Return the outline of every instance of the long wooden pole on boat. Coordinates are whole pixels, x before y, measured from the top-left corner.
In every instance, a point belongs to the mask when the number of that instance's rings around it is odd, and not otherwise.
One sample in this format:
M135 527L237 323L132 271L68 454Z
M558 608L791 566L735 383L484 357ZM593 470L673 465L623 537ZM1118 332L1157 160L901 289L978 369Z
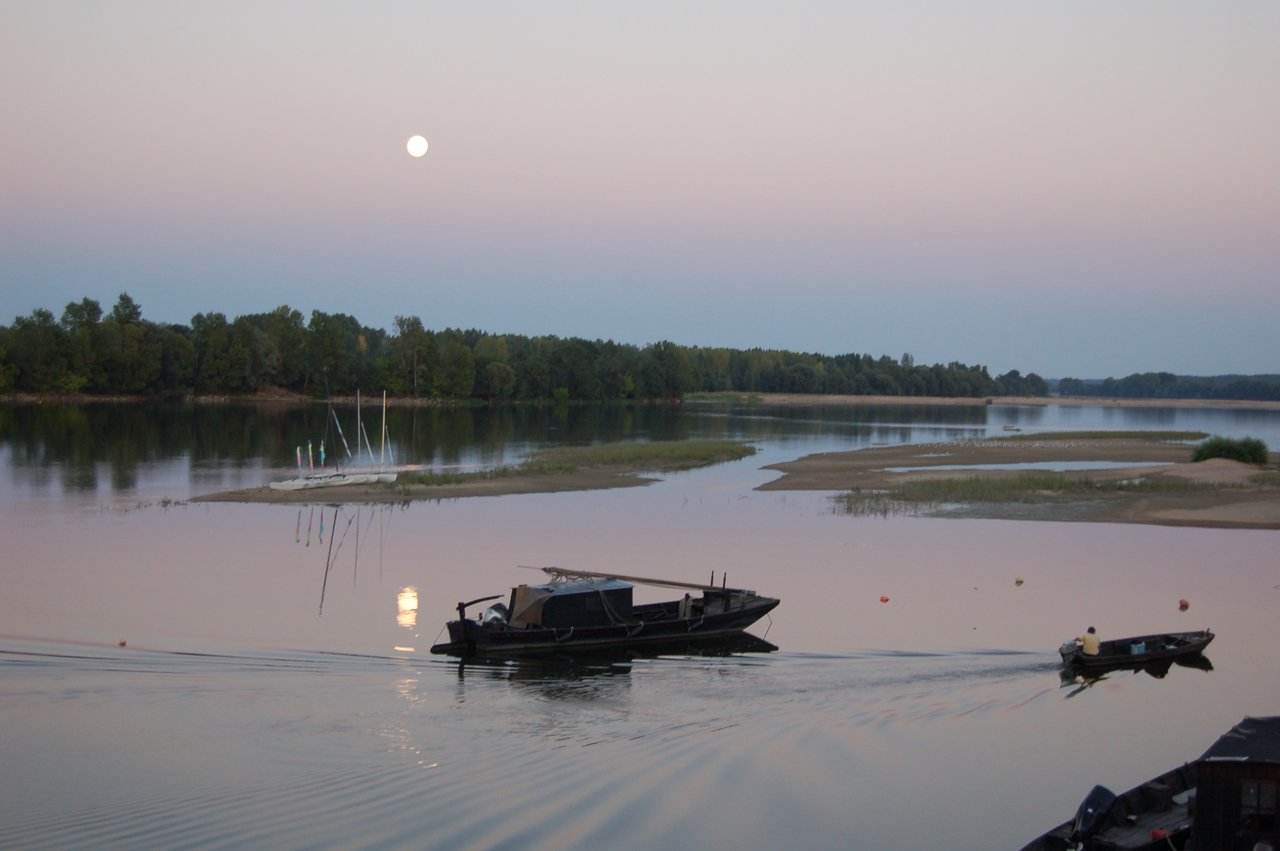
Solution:
M522 566L531 569L539 569L549 574L568 577L589 578L608 578L637 583L658 586L705 591L710 590L727 590L723 585L718 587L713 584L690 583L678 581L629 576L612 573L576 570L557 567L538 567Z

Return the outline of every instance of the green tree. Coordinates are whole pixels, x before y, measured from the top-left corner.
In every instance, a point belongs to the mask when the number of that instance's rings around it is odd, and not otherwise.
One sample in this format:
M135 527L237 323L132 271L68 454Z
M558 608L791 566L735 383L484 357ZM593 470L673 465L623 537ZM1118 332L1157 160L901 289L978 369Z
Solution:
M194 348L187 329L177 325L153 325L150 330L154 338L152 350L158 353L161 368L155 378L153 390L157 395L176 396L187 393L192 388L195 357Z
M437 391L443 397L453 399L464 399L472 397L475 384L475 365L473 353L456 335L447 334L440 344L440 352Z
M86 298L77 303L68 303L59 322L66 335L67 363L69 372L83 379L83 385L88 391L99 392L107 388L100 360L101 342L99 324L102 317L102 309L97 301Z
M687 352L674 343L663 341L646 347L642 381L642 385L646 396L653 398L679 399L694 386L694 374Z
M228 392L232 382L230 358L230 328L223 313L201 314L194 315L191 322L192 336L191 340L194 357L194 370L193 383L196 392L202 394L218 394Z
M557 342L554 337L541 337L524 340L525 344L512 352L512 365L517 375L517 398L529 400L543 400L551 398L552 390L549 362L549 348Z
M386 381L389 389L398 394L416 397L430 394L435 378L434 368L436 357L436 348L433 335L426 331L420 318L397 315L394 319L395 333L387 343L389 371Z
M16 371L8 361L7 349L4 345L0 345L0 392L7 392L11 389ZM0 329L0 336L4 335L7 329Z
M595 355L590 344L578 339L571 339L562 342L552 350L548 363L551 383L554 388L565 388L570 399L598 401L602 396L602 386L595 373Z
M514 393L516 386L516 374L514 369L506 363L491 360L484 368L477 382L478 393L485 398L495 401L510 399Z
M142 320L141 308L126 292L121 294L109 317L98 325L98 352L106 383L114 393L137 394L150 392L156 384L161 373L161 347L157 336L152 331L152 325Z
M17 317L10 333L8 358L14 372L13 385L17 390L36 393L74 393L82 390L84 378L73 374L68 370L66 350L66 335L47 309L35 309L29 317Z
M357 360L359 353L362 328L354 318L345 314L329 314L313 310L308 327L309 334L307 350L310 386L328 393L341 395L353 393L357 389L359 372Z
M122 292L119 296L116 304L113 308L110 318L123 325L137 323L142 319L141 308L126 292Z
M261 332L264 337L249 345L250 351L257 349L260 362L259 388L268 385L276 385L300 392L304 389L306 372L306 353L307 333L302 314L286 305L282 305L267 313L239 317L234 324L238 325L243 321L249 323Z

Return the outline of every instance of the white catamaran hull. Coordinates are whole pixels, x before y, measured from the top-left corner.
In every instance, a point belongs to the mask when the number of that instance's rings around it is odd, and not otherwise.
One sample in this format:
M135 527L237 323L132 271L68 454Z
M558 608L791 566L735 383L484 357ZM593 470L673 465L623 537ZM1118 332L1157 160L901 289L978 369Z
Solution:
M350 485L370 484L382 482L394 482L396 474L362 473L334 473L330 474L322 474L269 483L269 487L276 490L297 490Z

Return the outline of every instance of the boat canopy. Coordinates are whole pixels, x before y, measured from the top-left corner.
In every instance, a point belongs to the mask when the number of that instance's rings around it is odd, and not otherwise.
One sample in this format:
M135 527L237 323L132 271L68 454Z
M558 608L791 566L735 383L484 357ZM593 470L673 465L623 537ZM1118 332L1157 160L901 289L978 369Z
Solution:
M614 579L591 578L573 580L540 585L521 585L513 588L508 625L514 628L584 626L606 625L623 621L631 616L633 585Z
M1242 761L1249 760L1268 763L1280 763L1280 716L1265 717L1246 717L1220 738L1201 756L1202 761Z

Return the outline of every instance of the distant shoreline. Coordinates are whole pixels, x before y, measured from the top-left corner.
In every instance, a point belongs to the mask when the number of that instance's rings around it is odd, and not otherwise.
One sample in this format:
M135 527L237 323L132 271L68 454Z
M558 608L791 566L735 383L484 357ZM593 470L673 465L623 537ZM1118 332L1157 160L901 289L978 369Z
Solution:
M795 406L940 406L973 407L999 406L1044 407L1056 405L1078 407L1166 408L1170 407L1245 410L1280 410L1280 401L1260 400L1174 399L1122 399L1070 396L1027 397L1014 396L958 397L753 393L692 393L682 401L653 401L635 403L649 405L726 403ZM269 404L292 405L324 404L325 400L277 389L249 395L184 396L179 399L163 400L143 396L78 394L52 395L16 393L0 394L0 404L134 404L154 402L174 402L199 405L237 404ZM482 400L449 400L387 396L388 407L482 407L489 404ZM335 397L329 401L344 405L355 404L356 396ZM382 396L378 393L360 397L363 403L380 404ZM545 402L518 401L498 404L534 405L554 404L549 400ZM589 402L570 404L595 404Z
M1078 407L1122 407L1155 408L1169 407L1280 410L1280 401L1260 400L1158 399L1118 399L1072 396L1024 397L1017 396L957 397L876 396L764 393L758 394L726 393L722 394L695 394L688 398L687 402L715 402L737 397L740 402L779 405L881 406L894 405L926 405L974 407L1003 406L1044 407L1055 405Z

